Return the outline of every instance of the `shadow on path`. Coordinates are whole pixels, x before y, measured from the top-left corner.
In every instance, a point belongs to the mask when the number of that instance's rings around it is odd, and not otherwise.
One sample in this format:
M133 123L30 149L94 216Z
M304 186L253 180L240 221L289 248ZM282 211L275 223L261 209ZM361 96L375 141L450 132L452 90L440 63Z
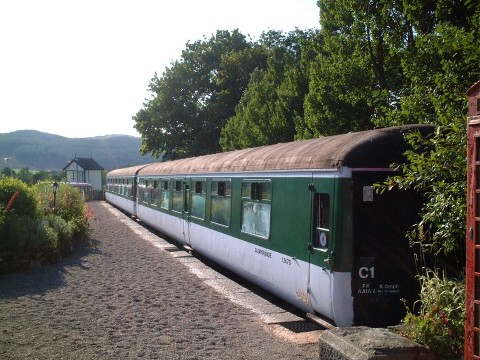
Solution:
M89 239L89 245L81 244L77 245L72 252L65 258L54 264L40 266L42 265L34 266L27 270L22 270L0 275L0 300L5 299L15 299L23 296L38 295L44 294L50 290L60 287L65 286L64 274L68 272L70 268L77 267L86 271L89 269L85 262L84 258L88 255L93 254L101 254L97 246L99 241L95 239Z

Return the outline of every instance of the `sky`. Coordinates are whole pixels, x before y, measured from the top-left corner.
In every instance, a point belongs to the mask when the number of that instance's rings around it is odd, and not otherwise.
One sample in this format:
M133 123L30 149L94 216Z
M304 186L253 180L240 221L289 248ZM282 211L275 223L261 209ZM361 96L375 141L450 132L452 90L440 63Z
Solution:
M36 130L68 137L80 138L116 134L140 136L133 127L132 117L142 108L144 101L152 96L146 89L155 72L160 76L171 63L179 58L187 43L208 38L218 30L238 30L255 40L262 31L275 30L291 31L297 28L305 30L319 27L319 11L316 0L60 0L14 0L0 2L0 134L20 130Z

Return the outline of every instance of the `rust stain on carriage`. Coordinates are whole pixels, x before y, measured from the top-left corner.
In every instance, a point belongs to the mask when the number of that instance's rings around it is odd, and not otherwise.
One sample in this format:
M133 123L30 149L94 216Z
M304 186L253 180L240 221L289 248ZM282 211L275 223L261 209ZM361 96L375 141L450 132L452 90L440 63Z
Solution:
M403 133L410 131L421 130L430 131L431 127L427 125L407 125L402 126L323 137L315 139L298 141L258 147L171 161L153 163L149 165L136 166L112 171L108 176L123 176L137 174L143 176L162 174L194 174L240 172L271 171L281 170L292 171L297 170L336 169L342 166L359 167L368 167L378 163L387 166L391 165L382 160L392 144L392 135L396 135L395 141L404 142ZM376 152L376 158L372 157L368 159L358 156L359 148L380 147Z

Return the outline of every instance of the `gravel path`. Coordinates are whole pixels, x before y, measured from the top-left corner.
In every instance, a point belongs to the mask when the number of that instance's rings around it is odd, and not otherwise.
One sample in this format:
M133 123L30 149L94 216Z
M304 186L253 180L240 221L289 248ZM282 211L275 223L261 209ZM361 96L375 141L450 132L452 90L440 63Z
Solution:
M93 202L88 205L93 208L95 219L91 221L93 248L79 249L61 263L37 268L24 272L0 275L0 359L294 359L318 359L318 344L299 345L274 334L260 318L249 310L233 303L202 282L166 251L162 251L143 239L113 215L102 202Z

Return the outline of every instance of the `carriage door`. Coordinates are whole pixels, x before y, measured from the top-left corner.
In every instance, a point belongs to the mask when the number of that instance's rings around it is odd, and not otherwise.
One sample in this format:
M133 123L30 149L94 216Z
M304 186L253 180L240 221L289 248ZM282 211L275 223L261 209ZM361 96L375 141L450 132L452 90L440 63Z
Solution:
M327 193L321 193L315 192L313 195L313 228L312 245L314 250L317 249L324 252L328 249L328 242L330 235L330 195Z
M319 184L309 184L312 198L312 206L311 241L308 246L310 269L308 275L308 293L310 297L310 302L313 308L320 310L320 312L333 316L330 290L330 269L331 229L331 195L325 188L326 183L322 188Z
M184 182L183 184L184 190L184 195L183 199L184 205L183 207L184 219L188 221L189 220L190 208L190 187L188 183Z
M190 202L191 204L190 197L190 184L184 180L183 185L183 209L184 231L184 238L185 242L187 245L191 245L190 238L190 223L191 207Z
M469 98L467 157L467 206L466 263L466 311L465 334L465 359L480 359L480 205L479 201L480 197L480 178L479 174L480 166L480 80L468 90L467 94Z
M136 215L137 215L138 200L137 191L137 179L138 178L134 177L130 179L131 183L129 186L130 186L131 196L133 200L133 214Z

